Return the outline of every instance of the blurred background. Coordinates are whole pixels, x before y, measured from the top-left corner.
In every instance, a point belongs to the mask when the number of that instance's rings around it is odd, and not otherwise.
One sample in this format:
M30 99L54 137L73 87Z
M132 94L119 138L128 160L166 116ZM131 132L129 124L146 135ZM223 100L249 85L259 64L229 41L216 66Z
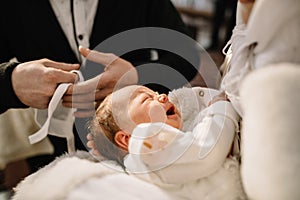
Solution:
M218 67L222 64L224 57L222 54L222 50L226 43L230 38L233 29L235 24L237 0L171 0L177 9L180 13L184 21L188 26L192 34L193 38L201 44L207 51L215 62Z

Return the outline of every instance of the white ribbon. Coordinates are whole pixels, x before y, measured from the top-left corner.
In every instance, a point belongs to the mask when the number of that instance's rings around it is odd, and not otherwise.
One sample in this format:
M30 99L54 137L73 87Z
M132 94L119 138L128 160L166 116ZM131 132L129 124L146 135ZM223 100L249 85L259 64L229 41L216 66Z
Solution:
M49 106L47 110L47 118L43 125L39 124L38 120L36 120L39 125L41 125L41 126L40 130L33 134L28 137L29 139L30 144L34 144L39 142L45 138L46 138L48 134L53 136L62 137L67 139L68 152L73 152L75 151L75 147L74 138L73 132L69 131L49 131L50 126L53 119L53 114L57 108L60 104L63 96L66 91L71 84L72 83L63 83L58 86L49 104ZM77 74L79 79L78 82L82 82L84 79L80 71L74 70L70 72L72 72ZM38 111L35 113L36 119L39 112L43 112L40 110L36 110ZM72 114L74 113L75 109L70 109ZM53 129L62 128L62 129L65 127L57 127ZM68 118L69 114L65 117ZM66 120L68 119L64 119L62 120Z

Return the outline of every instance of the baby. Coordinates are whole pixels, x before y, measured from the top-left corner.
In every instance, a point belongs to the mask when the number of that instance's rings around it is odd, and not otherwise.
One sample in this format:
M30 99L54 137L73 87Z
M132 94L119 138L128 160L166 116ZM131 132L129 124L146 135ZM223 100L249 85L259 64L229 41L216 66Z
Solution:
M209 89L199 88L185 88L178 92L172 92L168 95L173 98L173 102L182 103L176 106L169 101L169 97L164 94L159 94L143 86L132 85L115 91L104 100L97 109L95 118L91 123L90 128L97 149L103 157L117 161L129 173L159 186L170 193L176 199L245 199L239 176L239 164L236 157L232 155L232 146L235 134L238 127L238 116L225 96L220 95L212 101L207 96L211 94ZM190 117L188 113L183 112L185 107L194 107L197 114ZM178 97L180 93L187 94L186 100L192 100L193 96L197 98L195 102L181 101ZM187 121L190 125L184 126ZM193 120L184 120L189 118Z

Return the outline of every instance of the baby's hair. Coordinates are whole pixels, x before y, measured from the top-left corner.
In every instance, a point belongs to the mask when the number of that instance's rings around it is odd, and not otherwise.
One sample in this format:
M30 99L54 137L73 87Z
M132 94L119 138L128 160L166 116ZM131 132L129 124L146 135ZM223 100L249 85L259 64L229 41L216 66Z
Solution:
M96 111L96 113L93 119L90 123L89 128L94 140L96 148L100 153L101 155L110 160L114 160L124 168L123 159L126 153L126 152L119 147L115 141L114 137L117 132L121 130L117 124L114 118L112 110L112 94L109 94L103 101L99 106Z

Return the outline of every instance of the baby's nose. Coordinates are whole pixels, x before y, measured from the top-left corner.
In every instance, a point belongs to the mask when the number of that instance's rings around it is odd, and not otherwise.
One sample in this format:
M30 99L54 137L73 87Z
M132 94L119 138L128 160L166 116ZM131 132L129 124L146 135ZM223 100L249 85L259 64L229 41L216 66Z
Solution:
M168 96L165 94L160 94L158 97L158 101L162 103L164 103L168 101Z

